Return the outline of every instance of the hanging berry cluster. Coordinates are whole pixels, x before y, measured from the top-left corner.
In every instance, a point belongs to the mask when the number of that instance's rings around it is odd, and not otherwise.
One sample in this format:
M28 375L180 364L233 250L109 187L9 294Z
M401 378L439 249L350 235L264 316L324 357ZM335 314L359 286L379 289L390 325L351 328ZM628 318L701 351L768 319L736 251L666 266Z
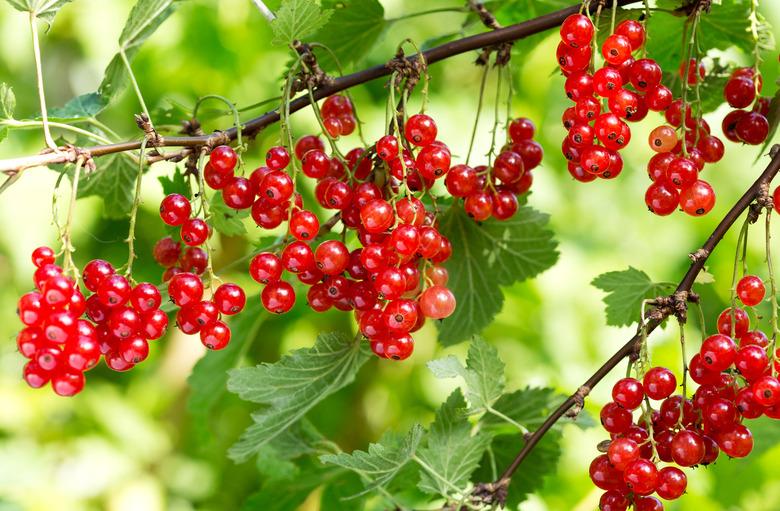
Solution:
M160 308L162 295L155 285L148 283L131 284L125 276L118 274L110 263L99 259L90 261L83 269L83 285L91 294L85 298L75 279L66 276L56 263L54 251L47 247L39 247L32 252L32 260L36 268L33 278L36 290L23 294L18 303L18 314L25 327L17 334L18 351L29 360L23 370L23 378L32 388L39 388L50 382L55 393L62 396L71 396L81 392L85 383L84 373L97 365L102 354L108 367L116 371L127 371L147 358L149 353L149 341L159 339L167 329L168 317Z
M652 367L637 378L627 377L617 381L612 390L612 401L601 409L601 423L612 439L599 446L602 453L590 464L590 476L595 485L607 492L601 496L600 509L606 511L624 511L633 505L634 510L660 511L664 508L659 498L674 501L686 491L687 477L681 468L705 466L715 462L721 451L731 458L743 458L753 450L753 436L743 421L763 416L780 419L780 383L776 377L780 364L766 334L759 329L751 330L749 316L743 308L729 307L717 317L717 334L705 338L699 350L688 362L686 375L699 385L690 399L686 395L686 384L683 380L682 393L677 393L677 380L673 372L663 367ZM763 301L766 291L763 281L755 275L745 275L735 286L736 296L745 306L752 307ZM657 409L650 401L658 402Z
M754 145L760 144L766 140L769 132L769 123L767 118L770 106L770 98L759 96L763 86L763 79L755 67L742 67L734 70L724 87L724 96L729 106L735 108L724 117L722 124L722 130L727 139L733 142L739 142ZM743 110L752 104L752 111Z
M501 220L510 219L518 210L518 196L525 194L530 188L533 182L532 170L540 164L543 156L542 146L533 140L535 127L532 121L526 118L517 118L510 121L508 128L509 142L496 157L491 166L481 165L473 168L465 164L459 164L452 167L446 177L445 184L448 192L454 197L464 198L464 210L476 221L484 221L491 217Z
M284 169L290 161L287 156L281 169L273 159L287 152L279 146L269 150L265 167L257 168L259 197L252 207L252 218L263 227L275 227L288 218L288 235L293 238L276 252L260 252L250 261L249 275L263 286L261 301L268 311L279 314L289 311L297 298L293 286L282 278L284 270L309 287L306 295L308 306L320 313L331 308L354 312L361 332L369 339L372 350L380 357L401 360L412 354L414 343L410 334L422 327L425 318L442 319L449 316L455 308L455 297L446 287L447 272L440 264L449 258L452 250L449 240L437 231L435 216L413 192L423 192L450 169L450 153L446 145L436 140L437 128L432 118L423 114L410 116L404 127L405 148L401 162L399 137L387 135L379 139L374 148L379 160L373 162L365 148L354 148L344 158L345 166L336 154L328 155L321 140L313 135L303 136L295 145L295 155L305 176L316 180L315 198L323 209L336 211L345 228L356 231L359 247L350 250L344 240L325 240L311 247L321 227L315 212L303 208L301 197L296 194L291 211L289 200L294 192L294 180ZM276 202L287 201L281 213L270 222L254 211L262 211L267 201ZM347 97L334 96L323 104L323 117L327 119L328 105L352 106Z
M563 124L568 133L562 144L562 152L567 159L569 173L578 181L589 182L598 178L613 179L623 171L623 160L619 153L631 140L631 130L625 121L635 122L644 119L649 109L662 110L671 102L671 92L661 84L662 69L651 59L634 60L631 54L641 48L645 41L645 28L634 20L624 20L604 42L601 49L605 62L601 68L591 73L594 33L594 25L585 15L575 14L568 17L561 26L557 56L559 65L566 78L565 93L575 104L563 113ZM602 112L602 100L606 100L608 109Z

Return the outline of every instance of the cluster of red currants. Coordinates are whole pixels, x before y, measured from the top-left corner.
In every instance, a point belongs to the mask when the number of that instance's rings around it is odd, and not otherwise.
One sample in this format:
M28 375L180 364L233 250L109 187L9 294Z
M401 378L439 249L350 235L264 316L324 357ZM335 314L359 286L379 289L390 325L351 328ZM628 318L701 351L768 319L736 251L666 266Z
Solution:
M231 331L228 325L222 321L221 315L233 315L242 311L246 303L246 295L241 287L233 283L225 283L218 286L209 300L204 300L204 287L200 277L192 272L182 272L172 276L168 283L168 291L171 301L179 308L176 315L176 325L184 333L188 335L199 334L202 344L209 349L218 350L225 348L229 343L231 336Z
M446 286L447 272L440 264L450 257L452 245L436 228L436 218L412 192L423 190L450 171L450 152L444 144L436 140L437 128L432 118L421 113L409 118L404 127L404 136L411 149L401 150L399 139L393 135L383 136L375 145L378 160L374 162L363 148L352 149L345 157L346 165L325 153L322 141L314 135L303 136L295 145L295 155L300 161L303 174L316 180L315 198L324 209L336 211L345 227L356 231L360 247L350 250L344 241L330 239L319 243L314 249L310 244L319 233L320 224L316 214L304 208L297 194L291 214L289 203L293 193L293 179L284 172L290 185L282 190L273 176L283 170L267 171L262 167L254 172L267 173L259 186L259 201L286 201L285 214L273 227L289 218L288 231L293 240L274 252L260 252L251 261L249 271L252 278L263 285L261 300L266 310L279 314L289 311L295 303L294 287L281 277L284 271L296 275L299 281L308 286L307 301L311 308L321 312L333 307L345 311L354 311L361 331L369 340L373 352L384 358L403 360L412 353L414 343L410 333L420 328L426 318L441 319L451 315L456 299ZM384 182L372 179L374 166L386 166L390 178ZM272 167L270 157L281 152L283 148L272 148L265 162Z
M668 124L659 126L650 132L648 143L651 149L657 153L649 161L647 167L648 174L652 182L645 194L645 202L649 210L658 216L665 216L674 212L678 207L687 214L694 216L700 216L709 212L714 206L716 197L711 185L699 177L706 163L715 163L724 156L724 143L716 136L711 134L709 124L702 118L693 118L690 105L685 105L685 121L682 114L683 106L682 100L676 99L665 112L665 118ZM704 75L704 68L700 66L698 74L689 69L688 84L695 84ZM684 148L673 125L681 128L684 132ZM694 67L695 61L691 60L690 66Z
M162 278L163 282L169 281L171 277L179 273L186 272L191 272L200 275L205 271L208 263L208 255L206 251L199 247L187 247L186 250L182 251L181 243L175 240L171 236L159 239L153 248L153 256L160 266L165 268Z
M333 95L325 99L320 110L324 128L332 138L337 138L343 136L349 135L354 132L357 123L352 104L348 97L340 95Z
M747 456L753 448L753 436L742 421L763 416L780 419L780 383L775 375L780 368L777 360L772 364L767 352L770 346L767 336L760 330L749 330L749 318L744 310L737 307L724 310L717 319L718 333L705 339L698 353L693 356L688 365L688 375L699 385L691 398L675 393L677 386L676 376L666 368L654 367L645 372L641 381L630 377L619 380L612 389L612 401L601 409L601 422L612 438L599 448L605 453L595 458L590 467L590 476L595 485L607 491L601 496L600 507L601 511L624 511L632 504L637 511L662 511L664 506L652 493L665 500L677 499L686 491L687 479L681 468L714 463L721 451L730 457L739 458ZM760 278L749 274L739 281L735 292L745 306L755 306L763 300L766 288ZM645 404L638 419L634 421L633 412ZM661 401L658 410L652 407L649 400ZM659 463L676 464L660 468Z
M454 197L464 198L464 209L475 221L484 221L491 217L501 220L511 218L519 209L517 197L527 192L532 185L533 177L531 171L541 163L543 152L541 145L533 140L535 129L533 122L526 118L516 118L509 123L508 132L511 142L506 145L497 156L490 167L482 165L473 168L464 164L455 165L448 172L445 181L445 185L449 193Z
M606 38L601 49L605 64L591 75L588 70L591 65L594 30L593 23L583 14L573 14L564 21L560 30L561 40L557 52L559 66L566 77L565 88L566 96L576 104L564 112L562 120L568 133L562 144L562 152L567 159L569 172L577 181L590 182L597 178L612 179L622 172L623 161L619 153L630 141L631 130L625 121L637 122L645 118L649 109L662 112L672 101L672 92L661 83L662 73L660 66L651 59L634 59L631 54L643 46L646 36L643 25L633 20L623 21L615 28L615 32ZM599 98L606 100L607 110L602 112L602 102Z
M85 384L84 372L94 367L103 355L107 365L115 371L125 371L147 358L149 351L148 341L159 339L167 329L168 317L160 308L161 296L157 287L149 283L131 284L126 277L117 273L110 263L102 260L92 260L83 269L83 285L92 294L85 298L75 280L64 275L62 269L56 265L54 252L49 247L40 247L33 251L32 260L37 269L33 276L36 289L22 296L18 304L18 314L25 327L17 336L17 347L21 354L31 360L24 366L23 377L31 387L40 388L50 381L54 391L60 396L71 396L80 392Z
M767 117L769 112L770 98L759 96L763 85L762 77L754 67L742 67L734 70L724 87L724 96L728 104L735 109L726 115L722 123L722 130L727 139L733 142L739 142L755 145L765 142L769 131L769 123ZM753 104L752 111L743 110Z

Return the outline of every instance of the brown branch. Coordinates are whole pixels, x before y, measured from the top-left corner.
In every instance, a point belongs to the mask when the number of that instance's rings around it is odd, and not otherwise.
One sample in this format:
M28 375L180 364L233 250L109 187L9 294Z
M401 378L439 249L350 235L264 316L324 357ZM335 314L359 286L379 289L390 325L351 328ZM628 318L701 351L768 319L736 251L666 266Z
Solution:
M674 295L680 296L684 294L694 300L698 298L690 293L697 276L701 272L708 257L740 216L748 209L755 200L759 200L768 188L769 184L780 170L780 149L780 145L775 145L772 159L764 171L727 213L703 245L694 254L691 265L675 290ZM506 489L514 473L546 433L571 409L578 406L582 393L579 389L551 413L540 427L527 438L521 450L499 478L495 482L490 484L489 488ZM614 368L626 357L633 353L641 340L641 334L637 333L608 360L589 378L579 388L592 389ZM647 323L646 330L648 334L659 326L663 319L675 311L671 308L667 308L662 317L655 317ZM484 493L487 486L481 485L477 487Z
M457 55L518 40L550 29L560 25L567 16L579 12L580 3L569 7L516 24L449 42L422 52L428 65ZM358 85L366 83L391 74L391 69L384 64L365 69L336 79L332 82L316 89L313 94L315 101ZM208 135L165 137L161 146L178 147L188 147L213 146L236 138L236 127ZM4 160L0 160L0 172L18 170L31 167L75 161L75 157L70 153L61 154L51 153ZM272 110L243 124L242 136L252 137L264 128L279 121L280 117L278 110ZM130 141L113 144L93 146L85 149L94 157L140 149L141 141ZM292 114L311 104L307 94L290 102L289 110ZM616 5L621 6L637 2L640 0L616 0ZM413 64L419 58L416 54L405 58Z

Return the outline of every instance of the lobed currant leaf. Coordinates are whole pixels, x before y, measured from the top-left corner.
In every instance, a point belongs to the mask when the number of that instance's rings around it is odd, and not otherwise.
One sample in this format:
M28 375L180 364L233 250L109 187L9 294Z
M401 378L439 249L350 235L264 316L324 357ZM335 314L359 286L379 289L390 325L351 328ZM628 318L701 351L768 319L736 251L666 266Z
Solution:
M257 510L270 511L287 511L291 509L298 509L313 491L322 486L323 482L342 477L346 471L338 467L324 467L318 464L308 463L303 467L301 467L295 477L280 484L275 484L271 481L266 482L260 490L249 497L240 509L242 511L253 511Z
M28 12L50 24L59 10L66 4L73 0L5 0L14 8L22 12Z
M51 121L66 121L71 122L77 120L82 120L96 117L107 105L106 98L95 92L90 92L74 97L61 107L48 108L48 119Z
M102 198L104 206L103 213L104 217L116 219L125 217L131 211L138 169L129 159L121 154L106 156L98 163L99 167L96 171L89 173L82 173L78 190L78 198L97 196Z
M112 59L104 72L104 77L97 91L107 103L112 102L125 87L129 76L121 54L130 62L136 54L140 47L159 27L173 12L183 0L138 0L131 10L129 14L119 38L119 51Z
M430 361L427 366L437 378L448 378L461 377L466 385L466 398L470 405L470 413L477 413L488 409L503 393L505 385L504 364L499 357L496 348L485 341L480 337L475 337L469 348L465 368L456 357L451 355L444 358Z
M312 0L284 0L277 11L275 20L270 24L274 35L270 43L277 45L287 45L296 40L301 40L314 33L326 24L334 12L330 9L323 9Z
M333 14L325 25L319 30L314 38L333 52L342 66L346 66L361 61L373 48L388 26L387 22L384 17L384 8L378 0L323 0L322 6L333 10ZM317 51L318 62L323 69L336 70L337 66L333 56L327 51Z
M425 492L441 495L452 495L454 489L465 489L472 473L478 466L484 452L491 440L491 436L481 432L471 435L472 427L465 412L466 402L459 387L453 391L437 412L435 420L418 453L419 459L423 461L419 488ZM435 476L426 470L433 469Z
M16 100L13 88L9 85L3 82L4 83L0 83L0 111L2 111L3 117L5 119L13 119L14 112L16 104Z
M220 194L214 194L209 201L210 215L209 222L212 228L221 233L227 236L239 236L247 234L246 228L242 220L249 217L250 209L236 210L230 208L224 203Z
M194 419L193 424L205 425L208 421L211 412L225 394L229 370L236 367L246 349L256 338L260 327L263 323L267 316L259 301L252 301L247 307L242 314L231 321L230 326L232 334L230 343L224 349L216 351L208 350L195 365L187 381L190 388L190 392L187 404L187 409Z
M504 221L491 219L479 224L475 222L466 214L461 206L452 206L441 219L440 231L452 241L452 256L445 265L450 275L448 286L457 298L457 307L452 315L439 323L439 341L445 345L453 345L481 332L501 309L503 302L501 287L533 277L554 265L558 258L557 243L553 238L553 233L547 228L548 216L529 207L521 207L513 217Z
M191 192L184 174L177 169L172 176L166 175L158 177L158 181L160 182L162 189L164 195L179 194L189 198Z
M314 406L328 396L352 382L358 370L368 358L370 353L366 344L359 341L346 339L343 335L332 333L319 335L313 347L294 351L274 364L263 364L248 368L235 369L229 372L228 390L239 395L242 400L271 405L253 414L254 423L242 435L239 441L230 448L228 456L237 461L244 461L261 447L297 422Z
M323 463L339 466L355 472L365 480L365 489L362 494L387 485L415 455L420 445L424 432L423 427L416 423L404 437L390 432L386 433L378 442L369 444L367 451L355 450L351 454L343 453L332 455L324 455L319 458Z
M598 276L592 281L592 285L608 293L603 300L606 306L607 325L616 326L628 326L638 321L643 300L654 298L660 295L667 295L674 291L675 286L670 283L654 283L645 272L629 266L628 270L607 272Z

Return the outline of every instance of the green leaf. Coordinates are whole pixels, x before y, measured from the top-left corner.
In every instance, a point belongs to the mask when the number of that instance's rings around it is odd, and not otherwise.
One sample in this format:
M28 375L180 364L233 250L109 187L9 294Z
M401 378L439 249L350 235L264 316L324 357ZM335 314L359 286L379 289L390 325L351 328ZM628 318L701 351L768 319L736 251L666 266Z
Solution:
M206 421L211 411L225 393L229 370L237 366L241 359L242 355L257 336L259 328L268 316L259 301L252 301L242 313L229 323L232 332L231 341L226 348L219 351L208 351L195 365L187 381L190 388L190 393L187 403L187 410L200 421ZM170 178L161 177L160 182ZM182 175L177 172L175 176Z
M11 86L3 82L4 83L0 83L0 110L3 114L3 118L8 119L13 119L14 112L16 104L16 100L15 95Z
M496 348L486 342L480 337L475 337L469 348L466 368L452 355L444 358L430 361L427 365L437 378L446 378L461 377L466 385L466 396L471 406L470 413L477 413L488 409L502 395L505 385L504 364L498 356Z
M249 209L237 210L231 209L224 204L221 194L216 194L209 200L210 216L210 223L213 228L219 232L227 236L240 236L247 233L246 229L242 221L243 218L247 218L249 214Z
M166 175L158 177L158 181L160 182L165 195L176 193L186 196L189 196L191 192L188 182L183 173L177 168L171 177Z
M492 219L480 224L474 222L459 205L450 208L441 220L440 231L452 241L453 255L446 264L450 277L448 285L457 299L457 306L453 314L440 322L439 341L445 345L452 345L481 332L501 309L503 302L503 296L500 286L506 286L535 276L552 266L558 259L557 244L551 231L547 228L548 216L528 207L521 207L511 219L504 221Z
M95 92L83 94L72 99L63 106L48 109L48 114L49 120L70 120L90 118L97 116L103 110L107 104L106 98Z
M327 9L321 9L319 5L312 0L284 0L276 14L276 19L270 24L274 35L271 43L277 45L288 45L297 40L301 40L314 33L326 24L334 11Z
M78 197L98 196L102 198L104 205L103 215L107 218L118 219L123 218L129 214L132 208L133 198L138 169L129 159L120 154L116 154L102 159L98 162L99 167L94 172L83 174L79 182Z
M323 0L322 7L332 9L333 14L326 25L319 30L313 39L329 48L335 55L342 66L347 66L359 62L370 52L386 29L388 24L384 17L384 8L378 0ZM337 66L335 61L328 51L317 51L318 62L325 70L336 70Z
M250 496L240 509L244 511L287 511L298 509L312 492L325 482L333 479L344 473L343 469L331 467L309 466L295 478L282 484L265 484L261 490Z
M674 291L674 285L670 283L658 283L652 282L647 274L630 266L627 270L608 272L598 276L592 281L592 285L606 292L607 296L603 300L606 306L607 325L616 326L629 326L640 319L642 302L646 299L651 299L661 295L668 295Z
M462 393L458 387L448 398L436 414L436 418L426 438L426 445L419 450L418 457L424 463L419 488L425 492L441 495L451 495L456 488L460 494L466 487L472 474L479 464L485 449L490 442L491 437L481 432L471 435L471 426L465 413L466 403ZM431 474L430 469L437 475Z
M127 70L120 53L124 52L127 60L131 61L141 46L173 12L182 0L138 0L129 14L119 38L119 44L120 52L115 55L105 70L103 79L97 91L108 104L123 90L128 78Z
M422 438L424 431L420 425L415 425L403 439L397 435L390 433L385 434L379 442L370 444L367 451L355 450L351 454L343 453L332 455L324 455L319 458L323 463L336 465L357 473L365 480L366 492L382 487L389 483L412 458L415 454Z
M520 468L513 476L508 488L506 509L517 509L519 504L531 494L539 490L543 485L545 477L555 472L561 452L560 444L561 438L560 432L553 430L547 433L535 447L524 461ZM495 437L473 477L476 481L490 481L495 480L499 471L508 466L525 443L521 434L515 433L511 435L502 435ZM496 472L492 471L495 465Z
M22 12L28 12L32 13L37 17L51 23L53 19L61 7L73 0L5 0L14 8Z
M368 358L369 354L365 344L358 340L350 340L340 334L320 334L312 348L301 349L285 356L276 364L262 364L255 367L230 370L228 390L239 395L243 400L270 405L252 415L254 423L245 431L238 442L229 449L229 456L234 460L243 461L256 452L264 445L299 420L313 407L327 397L352 382L358 370Z

